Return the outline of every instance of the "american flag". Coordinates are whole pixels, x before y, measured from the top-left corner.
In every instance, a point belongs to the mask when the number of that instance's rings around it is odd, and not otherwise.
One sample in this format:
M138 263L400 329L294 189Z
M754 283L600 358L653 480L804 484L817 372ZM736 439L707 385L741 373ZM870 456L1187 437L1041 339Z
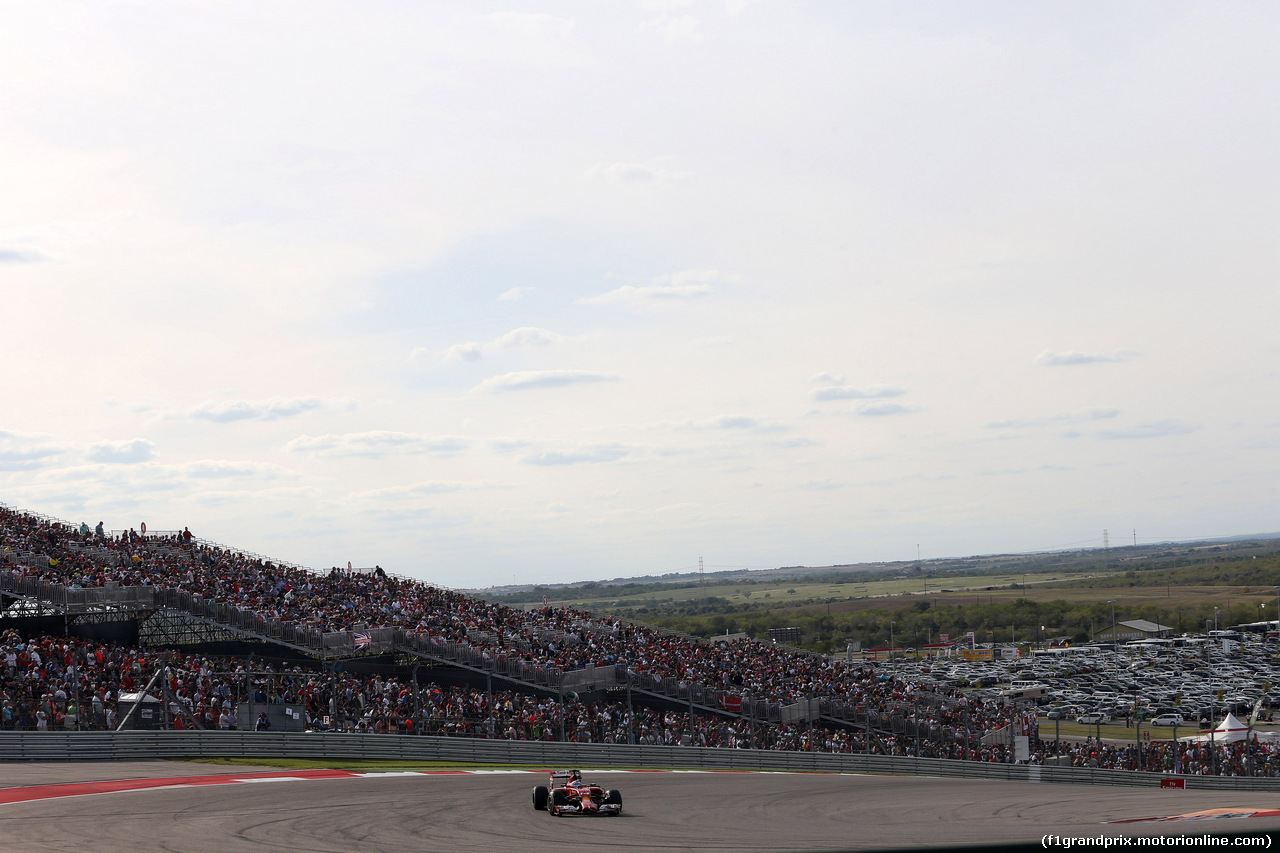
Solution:
M353 637L356 651L369 649L372 644L372 638L370 633L366 632L354 632Z

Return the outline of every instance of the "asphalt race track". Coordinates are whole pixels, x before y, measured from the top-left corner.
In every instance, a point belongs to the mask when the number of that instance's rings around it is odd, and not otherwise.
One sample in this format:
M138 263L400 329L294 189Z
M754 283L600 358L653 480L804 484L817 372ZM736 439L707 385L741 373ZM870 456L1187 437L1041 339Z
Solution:
M291 779L285 771L172 762L122 762L87 764L0 763L0 794L42 796L31 801L0 803L0 849L18 851L173 851L177 853L255 853L286 850L380 853L386 851L732 850L742 851L885 849L1038 841L1044 836L1194 835L1209 832L1261 834L1280 831L1280 816L1168 822L1110 823L1116 821L1166 817L1220 808L1280 810L1280 794L1186 791L878 776L741 773L584 772L586 778L623 791L625 813L617 818L555 818L531 808L530 792L545 776L525 771L427 775L386 774L351 778ZM252 777L257 771L257 781L115 792L82 794L79 789L25 792L17 787L163 777Z

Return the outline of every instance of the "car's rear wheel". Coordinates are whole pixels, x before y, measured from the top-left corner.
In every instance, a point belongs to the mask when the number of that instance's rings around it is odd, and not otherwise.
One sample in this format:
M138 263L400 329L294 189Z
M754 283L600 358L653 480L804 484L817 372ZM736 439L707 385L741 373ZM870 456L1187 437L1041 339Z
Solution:
M546 810L548 806L549 790L547 786L536 786L533 790L532 800L535 810Z

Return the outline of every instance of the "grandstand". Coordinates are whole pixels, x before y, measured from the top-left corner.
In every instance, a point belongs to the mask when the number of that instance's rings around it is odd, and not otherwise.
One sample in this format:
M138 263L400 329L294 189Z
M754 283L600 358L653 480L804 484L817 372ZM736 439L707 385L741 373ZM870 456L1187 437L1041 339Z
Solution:
M380 568L316 571L177 532L106 531L0 505L0 704L3 728L253 728L261 716L273 729L357 731L599 743L675 744L846 752L990 761L1011 761L1012 733L1029 736L1038 754L1063 747L1038 741L1034 714L1009 704L888 674L870 663L822 656L744 637L703 640L608 616L559 607L520 610L388 573ZM1116 752L1116 766L1151 760L1154 750L1139 760Z

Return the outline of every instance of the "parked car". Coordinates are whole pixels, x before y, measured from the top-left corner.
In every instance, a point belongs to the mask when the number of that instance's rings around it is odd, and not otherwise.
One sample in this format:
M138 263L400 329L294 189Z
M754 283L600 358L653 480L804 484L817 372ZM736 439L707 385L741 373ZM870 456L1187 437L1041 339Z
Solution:
M1186 722L1180 714L1166 713L1155 717L1150 720L1149 724L1153 726L1185 726Z
M1094 712L1082 715L1076 718L1076 723L1087 725L1095 725L1110 722L1111 718L1108 714L1100 712Z

